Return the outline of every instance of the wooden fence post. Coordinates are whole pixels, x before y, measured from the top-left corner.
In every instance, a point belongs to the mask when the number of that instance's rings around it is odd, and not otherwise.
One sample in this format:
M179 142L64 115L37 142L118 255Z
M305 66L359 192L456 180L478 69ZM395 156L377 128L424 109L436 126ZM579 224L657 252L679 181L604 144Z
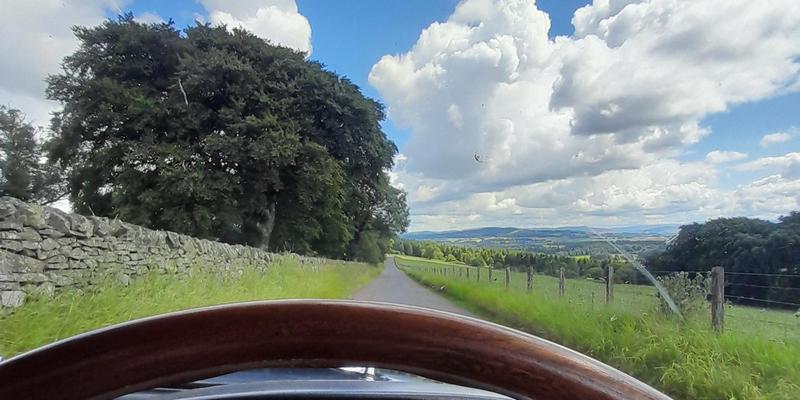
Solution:
M564 269L562 266L559 271L559 296L563 297L565 293L565 282Z
M466 269L466 279L469 280L470 278L470 270L471 268L467 266Z
M610 265L607 267L606 286L606 303L609 304L613 302L613 293L614 271L614 267Z
M528 266L527 269L527 282L526 286L528 291L532 290L533 284L533 270L532 266Z
M506 266L508 267L505 267L505 289L508 289L510 285L510 267Z
M719 266L712 268L711 273L711 299L712 327L717 332L722 332L724 328L724 277L724 268Z
M488 272L488 281L491 285L492 282L493 268L491 267L489 267Z
M479 282L480 282L480 275L481 267L479 266L477 267L476 268L476 281Z

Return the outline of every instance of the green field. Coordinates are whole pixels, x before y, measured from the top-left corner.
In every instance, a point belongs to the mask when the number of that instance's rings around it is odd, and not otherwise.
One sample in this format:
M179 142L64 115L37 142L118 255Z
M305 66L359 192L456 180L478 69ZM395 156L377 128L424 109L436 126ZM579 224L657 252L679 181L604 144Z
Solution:
M652 286L615 285L614 303L606 306L604 284L583 279L567 280L564 298L558 297L557 278L535 275L533 292L525 291L525 273L511 273L510 290L504 289L504 272L495 269L492 284L488 282L487 269L481 269L481 282L476 282L476 269L471 267L469 281L465 275L468 267L403 256L397 258L398 264L416 279L428 285L443 286L446 295L465 307L492 320L548 338L608 363L645 381L679 399L797 399L800 392L800 340L797 335L797 322L791 313L730 306L726 311L732 317L725 320L729 328L721 335L714 334L705 315L683 322L657 312L657 301ZM758 321L762 320L793 324L786 327Z
M33 299L11 314L0 318L0 355L7 357L60 339L108 325L163 313L197 307L244 301L295 298L345 298L379 274L380 268L372 265L351 263L314 266L300 265L294 261L283 261L268 265L265 273L251 267L245 267L241 276L222 279L217 274L195 271L189 276L166 275L153 273L137 280L126 287L110 281L99 285L90 292L84 293L75 290L63 292L50 299Z

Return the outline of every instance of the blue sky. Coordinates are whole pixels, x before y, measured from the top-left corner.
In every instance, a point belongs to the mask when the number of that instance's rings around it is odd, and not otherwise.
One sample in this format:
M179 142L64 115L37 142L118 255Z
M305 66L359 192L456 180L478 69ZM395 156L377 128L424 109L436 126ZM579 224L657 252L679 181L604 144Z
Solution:
M400 149L391 182L408 193L413 231L489 226L621 225L655 223L682 223L735 214L771 219L800 208L800 12L796 0L776 0L766 3L743 0L617 0L613 1L527 0L66 0L52 3L18 2L0 15L0 27L11 40L0 43L0 103L22 108L35 123L44 124L59 105L44 99L44 76L58 72L60 60L78 47L69 26L94 25L121 12L131 11L144 22L171 18L181 28L197 20L242 27L274 43L296 48L357 84L366 95L383 101L390 113L383 129Z

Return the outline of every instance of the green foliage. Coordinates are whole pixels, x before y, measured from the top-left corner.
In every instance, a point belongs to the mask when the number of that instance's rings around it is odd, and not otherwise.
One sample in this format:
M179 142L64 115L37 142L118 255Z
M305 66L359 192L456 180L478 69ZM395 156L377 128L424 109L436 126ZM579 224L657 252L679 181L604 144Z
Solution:
M609 265L613 265L620 272L616 276L615 281L620 282L642 283L639 273L626 261L619 257L605 257L571 256L536 253L502 248L491 248L465 247L435 242L421 242L410 240L396 240L396 249L401 254L432 259L453 261L476 267L484 267L503 268L507 266L519 271L525 271L529 266L539 273L557 276L561 268L565 268L565 275L570 278L584 276L588 276L587 271L594 268L604 268ZM601 271L597 278L605 278L605 273Z
M244 301L292 298L347 298L358 288L377 276L380 271L378 267L362 264L333 264L316 267L300 265L293 261L283 261L256 268L252 266L245 266L241 275L224 278L199 266L188 276L165 275L154 272L134 281L126 287L113 280L106 280L97 285L88 294L75 290L64 292L51 299L45 298L33 299L13 313L0 318L0 354L6 357L61 339L94 329L139 318L197 307Z
M65 195L65 190L59 170L43 160L45 143L40 142L37 138L37 129L30 123L26 121L21 111L0 105L0 196L12 196L24 201L46 204L52 203Z
M586 270L585 273L586 277L588 277L597 280L601 280L605 278L606 274L606 272L601 267L597 266L596 267L592 267Z
M65 105L52 128L57 133L49 157L69 173L70 197L77 211L112 217L156 229L167 229L195 236L265 248L340 258L374 259L374 250L387 251L388 241L409 224L404 193L390 186L385 171L391 168L396 148L380 129L384 106L363 96L357 86L293 50L272 45L247 32L201 24L179 31L170 23L140 24L127 14L96 27L75 27L79 50L64 59L64 72L49 78L48 97Z
M663 253L651 255L646 262L651 269L665 271L707 271L716 266L724 267L725 271L734 274L726 274L726 295L762 299L792 303L800 303L800 291L789 288L800 287L800 213L793 211L790 215L782 217L778 223L750 218L723 218L682 226L677 237ZM780 276L759 275L761 274L779 274Z
M707 298L710 293L711 281L709 275L697 274L689 274L684 272L680 272L667 276L657 278L681 312L684 317L695 317L708 310L708 305ZM663 297L659 296L659 310L666 315L671 315L672 312Z
M513 276L511 290L505 289L502 284L490 284L428 273L419 267L438 262L402 258L399 262L415 279L434 287L446 287L444 294L474 312L498 322L520 328L582 352L622 370L650 384L677 399L707 400L726 399L783 400L795 399L800 390L800 337L769 336L765 334L766 327L747 322L719 335L712 334L708 318L690 319L683 323L659 313L649 313L641 311L655 306L655 296L646 297L636 294L643 287L629 288L635 285L615 285L615 302L631 297L631 303L607 306L586 301L586 296L574 297L575 293L592 286L601 288L603 284L581 280L567 280L567 297L561 299L557 296L555 278L537 275L533 292L525 290L523 273ZM742 307L725 310L739 317L755 312ZM759 319L774 318L779 312L758 312ZM786 322L794 318L789 313L783 313Z

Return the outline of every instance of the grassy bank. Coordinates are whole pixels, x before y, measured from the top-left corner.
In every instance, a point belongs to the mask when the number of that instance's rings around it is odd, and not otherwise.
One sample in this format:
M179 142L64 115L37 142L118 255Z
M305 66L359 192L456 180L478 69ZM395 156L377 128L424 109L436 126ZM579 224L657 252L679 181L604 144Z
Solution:
M266 274L247 267L241 276L222 279L209 272L196 272L189 276L180 277L172 275L152 274L136 280L126 287L111 281L99 285L89 292L68 291L57 295L51 299L33 299L10 315L0 318L0 355L7 357L73 335L128 320L196 307L244 301L293 298L345 298L375 277L381 271L378 267L365 264L322 265L318 267L302 266L292 261L282 261L269 266Z
M623 370L679 399L796 399L800 390L800 342L793 339L777 340L731 330L719 336L712 333L705 318L680 322L655 311L655 299L642 290L650 288L615 286L615 305L606 306L598 293L595 301L586 301L587 296L569 298L570 287L566 288L569 295L559 299L554 285L549 285L548 278L537 276L534 292L524 291L524 279L512 278L511 290L503 289L501 273L494 284L488 284L484 275L481 282L475 282L473 273L470 280L450 274L446 276L426 272L425 266L436 265L424 260L398 257L398 264L418 280L429 285L444 286L446 295L471 310L492 320L545 337L575 349ZM568 281L574 294L581 288L589 291L594 282Z

